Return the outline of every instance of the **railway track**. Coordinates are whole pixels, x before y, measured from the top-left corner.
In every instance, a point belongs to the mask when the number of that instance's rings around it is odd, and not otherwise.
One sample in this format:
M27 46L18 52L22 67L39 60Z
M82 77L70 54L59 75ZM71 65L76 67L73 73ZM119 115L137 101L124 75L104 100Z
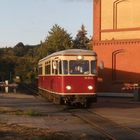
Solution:
M101 116L101 115L94 112L90 109L82 109L68 108L64 111L71 113L74 116L80 119L87 124L89 124L93 130L94 130L99 133L99 137L103 140L139 140L140 138L140 132L137 131L126 126L124 126L120 124L114 122L106 118ZM28 91L35 95L37 95L37 91L25 85L24 84L24 88Z
M20 87L21 89L22 87L22 90L26 93L33 95L38 95L38 90L29 86L30 85L25 84L21 84Z
M80 110L75 109L77 110L70 110L70 112L71 112L73 116L75 116L79 118L83 121L91 126L94 130L98 131L105 140L139 140L140 138L140 134L139 132L134 130L130 128L116 123L93 112L89 110L84 110L78 109Z

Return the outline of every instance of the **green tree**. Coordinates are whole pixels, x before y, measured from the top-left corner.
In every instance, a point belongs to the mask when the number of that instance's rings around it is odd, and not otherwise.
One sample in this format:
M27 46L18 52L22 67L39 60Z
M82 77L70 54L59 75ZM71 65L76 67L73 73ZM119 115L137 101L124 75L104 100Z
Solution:
M28 50L27 46L26 48L22 42L19 42L14 48L14 54L19 57L23 57L27 52Z
M55 25L54 25L51 30L50 30L48 35L45 41L46 43L48 54L50 54L57 51L68 49L72 47L72 36L71 38L70 33L69 35L65 29L64 31L64 28L59 27L61 26Z
M34 57L38 60L41 59L46 56L48 55L47 42L43 42L41 41L39 46L36 50L36 57Z
M0 61L0 81L3 81L8 80L12 81L14 73L15 64L14 59L13 59L9 57L3 57L5 58L1 58Z
M34 60L29 57L23 57L21 58L16 61L15 71L15 75L20 77L22 82L27 83L31 83L33 79L34 78L35 80L35 75L36 75L34 70L35 66L35 64ZM33 76L34 74L34 77Z
M74 38L73 44L73 48L82 49L89 49L89 43L90 41L87 36L87 32L84 25L82 25L80 30L78 32L75 39Z

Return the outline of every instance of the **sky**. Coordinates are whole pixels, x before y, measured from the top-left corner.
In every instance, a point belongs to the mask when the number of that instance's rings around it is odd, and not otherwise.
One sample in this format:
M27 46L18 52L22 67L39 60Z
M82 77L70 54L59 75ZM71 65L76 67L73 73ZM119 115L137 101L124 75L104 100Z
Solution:
M53 25L57 24L61 27L65 29L73 38L75 37L82 24L85 25L88 35L88 37L92 36L92 22L93 17L92 13L93 3L92 5L93 0L0 0L0 47L12 47L17 44L17 43L22 42L26 45L35 45L40 43L40 41L44 41Z

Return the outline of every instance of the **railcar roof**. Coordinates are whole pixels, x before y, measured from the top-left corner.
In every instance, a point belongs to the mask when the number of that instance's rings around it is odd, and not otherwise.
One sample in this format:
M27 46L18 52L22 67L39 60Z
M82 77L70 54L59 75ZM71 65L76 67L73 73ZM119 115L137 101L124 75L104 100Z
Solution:
M51 57L57 56L61 56L74 55L89 55L96 56L96 53L94 51L90 50L76 49L66 49L68 50L59 51L47 56L40 60L41 61L42 61Z

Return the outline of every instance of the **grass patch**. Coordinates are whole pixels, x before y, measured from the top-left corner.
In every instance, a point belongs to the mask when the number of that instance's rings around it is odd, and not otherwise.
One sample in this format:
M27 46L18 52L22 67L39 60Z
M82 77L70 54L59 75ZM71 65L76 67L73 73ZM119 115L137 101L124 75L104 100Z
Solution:
M20 110L16 110L15 115L24 115L24 111Z
M6 108L3 107L2 109L0 106L0 112L1 114L5 114L18 115L22 115L35 116L41 116L43 115L39 112L32 109L29 109L26 111L20 109Z
M70 135L67 133L62 133L64 132L60 133L62 132L59 133L55 132L57 133L53 133L46 135L48 136L41 136L37 137L34 139L32 140L72 140Z
M41 113L31 109L27 111L26 114L26 115L31 116L42 116L42 114Z

